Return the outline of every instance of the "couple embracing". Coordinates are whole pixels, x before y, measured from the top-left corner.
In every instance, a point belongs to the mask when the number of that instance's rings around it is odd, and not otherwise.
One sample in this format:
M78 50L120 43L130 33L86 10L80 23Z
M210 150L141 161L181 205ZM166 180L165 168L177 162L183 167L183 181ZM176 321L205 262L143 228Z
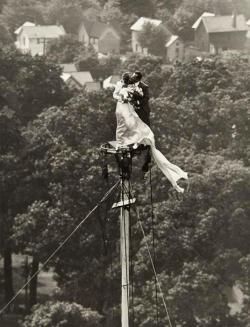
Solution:
M166 158L160 151L156 149L154 135L149 126L149 116L150 112L148 103L149 99L149 90L147 85L141 81L143 75L138 71L132 74L124 73L121 80L117 84L113 96L117 100L116 113L117 122L116 139L118 147L128 146L133 144L135 148L141 145L149 146L151 154L156 164L178 192L182 192L185 190L176 183L181 178L187 179L187 173L177 166L169 162Z

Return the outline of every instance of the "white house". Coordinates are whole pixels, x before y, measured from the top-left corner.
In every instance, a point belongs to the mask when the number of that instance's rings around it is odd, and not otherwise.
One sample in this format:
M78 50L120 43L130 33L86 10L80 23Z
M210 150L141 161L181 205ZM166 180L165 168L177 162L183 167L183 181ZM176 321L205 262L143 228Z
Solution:
M138 40L138 37L143 28L145 24L149 23L157 27L158 25L159 27L162 23L162 21L160 20L143 17L140 17L130 28L130 29L132 32L131 38L132 46L132 51L136 53L142 53L146 54L148 53L148 49L146 48L142 48Z
M248 31L246 37L247 38L246 43L246 48L250 53L250 19L246 22L248 29Z
M58 38L66 34L63 26L53 25L36 25L30 22L25 22L22 26L18 28L15 32L17 38L15 43L16 47L24 53L30 53L32 56L37 55L42 55L46 54L46 49L47 45L50 41Z

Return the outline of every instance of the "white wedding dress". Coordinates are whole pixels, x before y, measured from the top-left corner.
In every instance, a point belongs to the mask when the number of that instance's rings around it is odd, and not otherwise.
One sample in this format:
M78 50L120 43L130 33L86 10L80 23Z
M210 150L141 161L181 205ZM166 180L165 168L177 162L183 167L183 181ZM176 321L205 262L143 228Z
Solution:
M157 165L173 186L177 191L183 193L184 189L177 185L177 181L182 178L186 179L188 178L187 173L177 166L169 162L165 157L160 151L156 149L154 135L149 126L144 123L139 117L131 104L122 102L122 91L123 85L121 81L117 83L113 96L117 101L116 112L117 124L116 135L116 139L118 146L125 146L133 144L140 144L149 145L151 149L151 153L154 160Z

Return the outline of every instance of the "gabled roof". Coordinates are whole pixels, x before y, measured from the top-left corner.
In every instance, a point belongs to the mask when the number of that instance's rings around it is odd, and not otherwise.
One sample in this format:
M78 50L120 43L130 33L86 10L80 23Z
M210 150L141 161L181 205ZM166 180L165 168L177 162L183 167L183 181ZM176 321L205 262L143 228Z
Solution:
M155 26L159 26L162 22L161 20L153 19L144 17L140 17L130 28L131 30L136 31L141 31L142 29L145 24L149 23Z
M87 72L78 72L66 73L62 73L61 77L64 81L66 83L73 79L78 85L83 86L87 83L91 83L95 81L93 79L90 72L86 71Z
M65 31L63 27L64 26L52 25L46 25L42 26L42 25L29 26L25 25L27 26L22 26L19 31L17 29L19 35L22 31L30 38L57 38L61 36L65 35Z
M23 27L28 26L35 26L35 24L31 22L25 22L24 24L17 29L16 29L14 33L17 34L19 34L21 31Z
M236 18L236 27L233 26L233 16L231 15L229 16L222 16L206 17L202 17L202 22L203 22L207 32L210 33L226 32L241 31L247 31L248 29L245 18L243 15L237 15Z
M204 12L196 21L192 26L193 29L197 29L202 19L202 17L214 17L215 15L214 13L206 12Z
M63 73L66 73L77 72L77 69L75 64L73 63L70 63L66 64L60 64L61 68L63 69Z
M87 83L89 82L93 82L94 81L90 72L86 71L87 72L76 72L70 73L70 74L75 81L79 82L77 83L83 86Z
M65 73L63 72L61 76L61 77L65 83L66 81L67 83L68 79L72 76L71 75L70 73Z
M169 47L170 46L178 39L179 39L179 36L177 35L171 35L167 41L166 45L165 46L165 47Z
M86 31L90 37L96 38L100 38L103 33L106 29L111 27L116 33L119 38L119 33L115 27L111 24L106 24L102 22L96 21L91 21L87 19L84 18L83 23L82 21L81 27L83 24L86 30Z

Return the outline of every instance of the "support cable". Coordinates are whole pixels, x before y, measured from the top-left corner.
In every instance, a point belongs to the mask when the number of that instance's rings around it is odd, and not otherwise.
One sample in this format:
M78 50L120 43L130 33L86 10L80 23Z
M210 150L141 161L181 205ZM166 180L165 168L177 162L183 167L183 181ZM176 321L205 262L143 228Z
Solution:
M169 324L170 327L173 327L170 317L169 313L164 296L161 285L154 265L153 258L150 251L149 245L147 241L145 232L143 227L142 222L140 218L139 210L137 208L135 209L137 216L137 220L140 226L146 245L152 267L159 290L165 310Z
M152 170L150 166L150 194L151 210L151 214L152 230L153 256L154 264L156 264L156 260L155 241L155 220L153 200L152 180ZM158 298L157 281L155 277L155 295L156 313L156 325L159 326L159 322L158 305Z
M25 288L44 268L48 263L58 252L68 241L75 233L86 221L92 214L103 202L107 200L110 195L115 191L120 183L120 181L118 181L110 190L106 192L106 193L102 198L95 206L82 220L73 230L62 242L54 251L45 261L41 266L28 280L19 290L9 301L8 303L4 305L0 311L0 317L4 312L9 306Z

